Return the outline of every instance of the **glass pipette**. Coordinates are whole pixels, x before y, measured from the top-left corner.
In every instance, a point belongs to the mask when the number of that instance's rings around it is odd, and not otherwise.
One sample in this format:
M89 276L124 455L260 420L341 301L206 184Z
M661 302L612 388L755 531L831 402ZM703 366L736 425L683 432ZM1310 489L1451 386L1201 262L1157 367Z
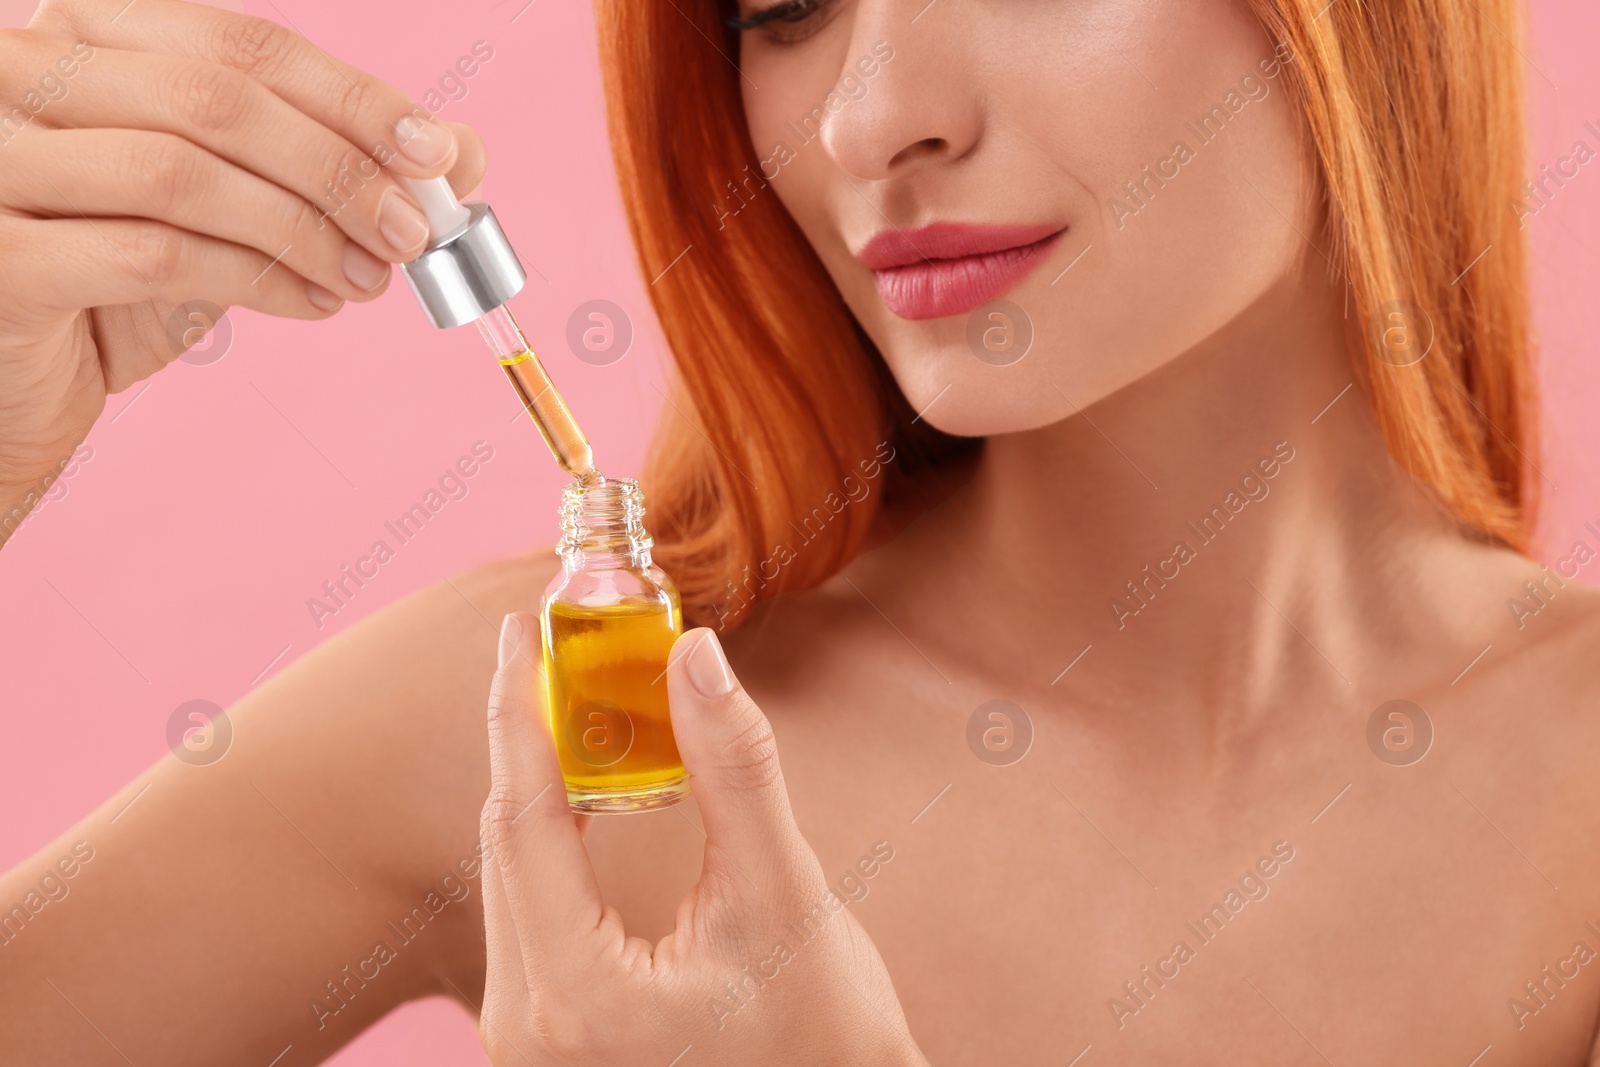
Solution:
M506 306L502 305L476 320L477 327L495 355L529 415L562 469L580 479L594 471L592 449L539 359L532 349Z
M401 267L432 325L444 329L474 321L560 467L579 480L596 475L591 448L549 376L505 304L523 287L527 276L488 204L458 202L445 177L428 180L400 179L422 207L428 219L431 241L422 255Z

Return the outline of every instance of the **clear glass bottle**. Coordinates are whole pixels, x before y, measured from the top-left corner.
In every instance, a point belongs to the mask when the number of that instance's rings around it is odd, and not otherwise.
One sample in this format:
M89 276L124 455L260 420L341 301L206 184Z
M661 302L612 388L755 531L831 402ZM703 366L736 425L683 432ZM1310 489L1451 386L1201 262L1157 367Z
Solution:
M636 482L591 475L565 487L560 508L561 537L557 550L564 566L545 591L540 614L549 721L573 810L591 813L616 813L649 810L677 803L690 794L687 776L672 733L665 675L670 649L683 629L680 598L674 583L651 559L652 540L643 524L643 497Z

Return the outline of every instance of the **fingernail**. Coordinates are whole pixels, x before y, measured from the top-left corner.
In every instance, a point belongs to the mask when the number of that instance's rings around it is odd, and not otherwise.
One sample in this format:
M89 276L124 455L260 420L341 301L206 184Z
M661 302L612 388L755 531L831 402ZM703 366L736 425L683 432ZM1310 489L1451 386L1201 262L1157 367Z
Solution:
M342 268L345 278L355 287L364 292L375 290L389 277L390 271L389 265L353 242L346 242L342 255Z
M392 188L386 191L381 202L379 214L379 229L384 237L396 251L403 254L418 250L425 246L429 236L428 224L422 211L404 198L397 189Z
M330 291L314 283L308 283L306 288L307 298L313 305L322 310L329 311L337 310L343 303L343 299Z
M515 655L521 639L522 629L520 621L513 614L506 614L503 619L498 648L498 668L504 668Z
M714 699L724 696L733 690L735 682L721 646L714 632L709 631L690 652L686 666L690 680L696 690L705 698Z
M395 135L398 148L407 159L421 166L432 167L444 162L456 149L456 140L452 132L443 126L407 115L395 124Z

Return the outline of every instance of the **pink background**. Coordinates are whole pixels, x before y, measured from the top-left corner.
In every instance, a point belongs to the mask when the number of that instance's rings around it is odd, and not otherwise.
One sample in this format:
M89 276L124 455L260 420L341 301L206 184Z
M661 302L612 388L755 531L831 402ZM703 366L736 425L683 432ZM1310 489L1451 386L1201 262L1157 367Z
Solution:
M399 279L384 298L313 326L234 311L232 348L210 366L177 365L112 400L88 442L93 452L0 555L0 676L5 677L0 758L0 871L24 859L165 754L166 719L179 704L199 697L225 706L324 638L404 594L487 560L554 539L553 503L563 482L472 329L433 332ZM328 3L323 0L248 0L244 9L287 24L338 57L383 76L420 100L480 40L495 53L440 115L476 125L491 148L485 192L530 269L530 285L512 306L613 473L636 472L660 405L664 352L635 269L605 142L592 13L584 0ZM1600 512L1593 458L1600 443L1600 369L1590 356L1600 320L1600 161L1589 164L1529 224L1537 253L1536 300L1547 402L1545 543L1563 551ZM1532 165L1556 164L1579 138L1600 149L1600 78L1592 53L1600 18L1592 0L1535 0L1528 80L1535 94ZM481 438L495 446L493 462L320 631L305 604ZM342 1066L484 1064L471 1017L451 1003L439 999L402 1007L331 1061ZM599 297L622 305L636 326L631 351L604 368L580 361L565 347L566 321L577 305ZM32 3L0 0L0 24L21 25Z

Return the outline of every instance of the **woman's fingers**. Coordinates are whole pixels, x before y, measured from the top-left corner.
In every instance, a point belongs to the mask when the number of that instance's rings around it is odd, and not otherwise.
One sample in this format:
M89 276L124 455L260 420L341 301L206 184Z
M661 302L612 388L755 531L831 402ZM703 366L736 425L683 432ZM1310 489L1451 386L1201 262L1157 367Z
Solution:
M338 297L258 251L154 221L129 219L76 219L42 220L9 218L0 220L0 243L12 249L0 264L0 287L9 292L28 291L30 300L7 307L4 317L17 324L36 316L40 323L58 321L62 313L100 306L163 299L175 304L202 298L221 306L242 306L277 316L307 319L325 318L342 306Z
M518 613L504 617L499 648L500 665L494 679L489 706L491 790L483 812L481 833L499 868L521 948L533 974L559 972L565 962L573 958L581 937L597 929L603 912L598 883L568 803L563 777L547 725L537 665L540 656L537 615Z
M385 290L391 271L389 265L323 222L305 200L173 134L123 129L87 130L39 130L6 147L14 165L0 170L0 204L38 216L110 218L146 217L253 248L344 299L368 300Z
M456 145L445 129L427 119L427 113L396 88L330 56L298 34L269 20L172 0L141 0L134 6L123 0L59 0L48 4L34 25L88 40L94 47L167 54L202 61L248 77L297 109L373 156L384 146L395 156L391 164L397 172L414 177L432 177L445 173L454 163ZM397 134L396 126L408 115L416 120Z
M776 744L770 722L736 680L714 632L704 627L683 634L674 646L668 669L669 697L674 734L680 754L690 774L710 847L737 868L739 882L751 880L764 889L764 878L792 879L811 855L795 824L779 766Z
M485 175L487 161L486 150L481 136L470 127L462 123L444 122L444 126L455 136L459 149L456 161L447 176L458 198L463 196L477 188Z
M423 213L369 152L302 112L254 80L221 65L192 59L98 48L92 61L84 64L65 96L40 112L38 121L51 127L144 129L177 135L289 191L318 210L323 225L335 225L378 257L394 263L411 260L425 248L429 233ZM454 136L441 129L440 133L454 145Z
M514 915L506 895L503 873L494 855L486 850L481 871L481 889L484 911L486 954L486 979L480 1019L480 1039L488 1049L492 1039L504 1043L511 1040L510 1035L521 1032L529 1000L526 962L523 956Z

